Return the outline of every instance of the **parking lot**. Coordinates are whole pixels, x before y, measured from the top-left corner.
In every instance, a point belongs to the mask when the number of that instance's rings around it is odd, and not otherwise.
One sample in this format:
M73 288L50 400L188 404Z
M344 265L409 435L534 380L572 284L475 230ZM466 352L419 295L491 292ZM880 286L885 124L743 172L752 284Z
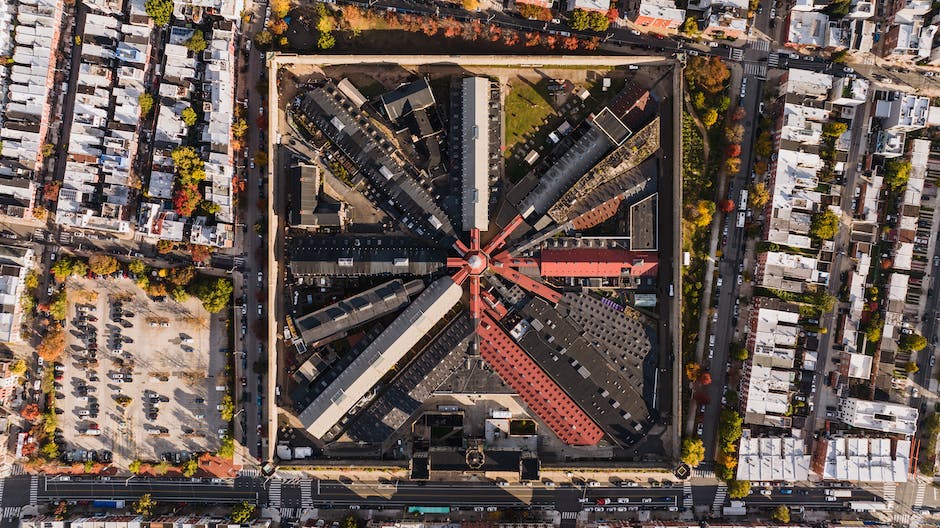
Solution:
M132 460L159 461L164 454L180 451L215 451L228 427L222 421L218 405L230 387L224 376L227 344L224 319L208 314L197 299L191 298L183 303L150 300L130 279L77 279L69 282L70 292L85 291L70 296L67 323L67 349L56 375L59 421L66 443L64 452L75 449L112 451L115 465L126 467Z

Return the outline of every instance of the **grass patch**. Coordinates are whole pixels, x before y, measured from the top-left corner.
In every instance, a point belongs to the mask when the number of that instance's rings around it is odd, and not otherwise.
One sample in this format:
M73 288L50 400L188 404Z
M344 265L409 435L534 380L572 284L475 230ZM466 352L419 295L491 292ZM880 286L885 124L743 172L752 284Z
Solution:
M506 128L506 151L507 155L511 154L518 145L525 143L526 137L538 132L544 120L555 112L549 103L549 96L547 88L547 80L543 80L534 86L527 81L517 77L512 80L512 87L505 100ZM536 138L535 143L540 145L541 141ZM525 154L520 152L521 157Z

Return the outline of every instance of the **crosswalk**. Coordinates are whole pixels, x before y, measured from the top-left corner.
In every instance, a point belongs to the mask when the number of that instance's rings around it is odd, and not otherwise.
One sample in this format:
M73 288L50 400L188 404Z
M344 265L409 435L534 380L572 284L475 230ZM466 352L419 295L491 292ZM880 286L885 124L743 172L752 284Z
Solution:
M882 496L886 503L888 508L893 508L895 502L897 487L896 483L892 482L885 482L883 485L883 491Z
M39 476L35 475L32 475L30 480L29 499L29 505L36 505L38 502Z
M723 481L719 481L719 484L717 488L712 507L712 511L714 515L721 515L721 509L724 504L727 493L727 485Z
M15 506L10 506L2 508L2 519L18 519L20 516L23 507Z
M578 513L579 512L571 511L563 511L565 512L561 512L561 519L564 520L572 520L577 519Z
M276 508L280 508L281 502L281 492L282 480L275 479L270 481L268 492L268 503L269 507Z
M238 476L240 477L255 478L260 477L261 473L260 470L252 469L243 469L238 472Z
M732 48L731 51L730 55L730 59L734 61L741 61L743 58L743 52L744 51L739 48Z
M768 41L760 39L750 40L750 48L760 51L769 51L770 47L770 43Z
M768 56L767 67L769 69L777 68L779 64L779 53L772 53Z
M312 479L304 479L300 482L301 496L301 507L313 507L312 485L313 485Z
M279 509L282 521L285 519L300 519L302 512L302 508L281 508Z
M693 508L694 502L692 496L692 486L690 480L685 480L683 483L683 508L688 510Z
M765 78L767 74L767 65L760 63L744 62L744 70L746 75L752 75L760 77Z
M923 482L917 482L917 488L915 494L914 500L912 506L913 509L918 509L922 507L924 502L925 494L927 485Z
M692 469L692 477L700 478L711 479L715 478L714 471L710 469L706 469L701 467L697 467Z

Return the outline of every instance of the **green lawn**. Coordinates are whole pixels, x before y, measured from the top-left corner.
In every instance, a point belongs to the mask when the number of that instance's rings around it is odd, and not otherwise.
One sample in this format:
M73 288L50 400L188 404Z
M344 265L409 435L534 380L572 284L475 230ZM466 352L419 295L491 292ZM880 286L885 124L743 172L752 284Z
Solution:
M544 119L555 112L548 102L547 81L542 81L534 86L527 81L520 78L513 78L511 90L508 94L505 101L506 151L508 157L519 144L524 144L526 136L537 132ZM526 154L520 152L521 157Z

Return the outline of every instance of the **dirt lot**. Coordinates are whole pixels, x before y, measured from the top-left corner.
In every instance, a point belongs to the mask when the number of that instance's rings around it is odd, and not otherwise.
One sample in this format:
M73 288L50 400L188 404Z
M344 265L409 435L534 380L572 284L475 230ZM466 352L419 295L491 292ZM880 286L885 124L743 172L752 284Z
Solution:
M217 407L226 392L216 390L217 385L229 389L224 377L227 344L224 319L208 314L194 297L181 304L170 300L159 302L150 299L129 279L73 279L69 281L68 338L63 374L59 381L60 427L67 443L66 451L72 449L111 450L115 465L126 467L133 460L159 460L164 453L179 451L214 451L220 443L220 436L227 431ZM124 409L118 404L123 395L131 399Z

